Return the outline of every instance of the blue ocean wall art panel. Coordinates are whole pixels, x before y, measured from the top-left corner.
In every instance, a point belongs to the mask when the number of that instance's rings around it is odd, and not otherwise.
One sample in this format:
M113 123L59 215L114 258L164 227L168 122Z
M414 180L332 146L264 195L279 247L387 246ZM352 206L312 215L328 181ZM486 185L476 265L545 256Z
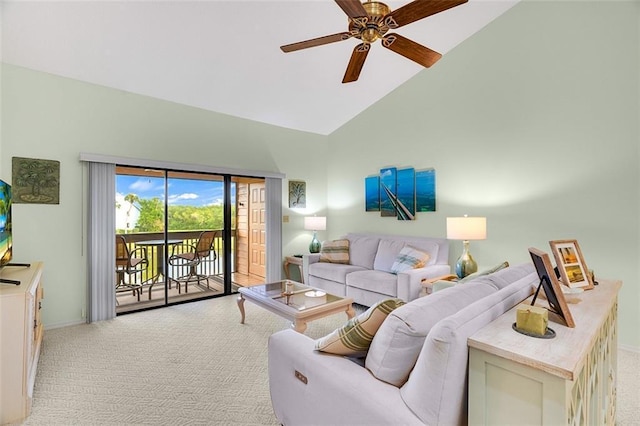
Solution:
M415 220L416 207L416 193L415 178L416 174L414 168L409 168L405 169L397 170L397 176L396 209L398 220Z
M436 192L435 169L427 169L416 172L416 210L419 212L436 212Z
M399 220L415 220L417 212L436 212L436 201L435 172L434 168L419 170L408 168L398 169L394 167L380 168L380 176L370 176L365 178L365 211L379 211L382 217L395 217Z
M380 180L379 176L372 176L365 178L365 209L367 212L372 211L380 211Z
M396 189L397 169L392 167L390 168L384 168L380 170L380 207L381 216L386 217L396 217L396 210L393 201L396 195Z

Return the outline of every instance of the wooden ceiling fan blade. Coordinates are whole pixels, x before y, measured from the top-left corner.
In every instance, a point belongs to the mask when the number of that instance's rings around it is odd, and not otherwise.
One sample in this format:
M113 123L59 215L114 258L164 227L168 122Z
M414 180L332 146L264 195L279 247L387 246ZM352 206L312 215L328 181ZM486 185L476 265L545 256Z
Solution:
M392 34L385 36L382 40L382 45L387 48L427 68L436 63L442 56L441 54L417 43L398 34Z
M370 44L366 43L362 43L355 47L352 54L343 79L342 83L347 83L356 81L359 77L360 73L362 69L367 56L370 49Z
M467 2L469 0L433 0L429 1L425 0L416 0L391 12L385 18L385 23L392 29L397 28L438 13L449 9Z
M346 14L350 18L366 17L367 13L363 5L359 0L335 0L339 6Z
M286 45L280 47L283 52L290 52L304 49L323 45L327 44L341 41L346 40L352 37L352 34L348 32L339 33L316 38Z

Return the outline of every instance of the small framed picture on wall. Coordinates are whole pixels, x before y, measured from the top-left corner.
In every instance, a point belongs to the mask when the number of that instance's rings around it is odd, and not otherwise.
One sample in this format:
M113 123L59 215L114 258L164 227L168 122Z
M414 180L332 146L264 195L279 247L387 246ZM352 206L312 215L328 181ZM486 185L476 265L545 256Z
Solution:
M289 180L289 208L306 208L306 183L303 181L299 181Z
M590 289L594 288L594 284L591 275L588 270L578 243L576 240L557 240L549 242L554 256L559 273L561 282L569 287L574 288L579 287L585 289Z

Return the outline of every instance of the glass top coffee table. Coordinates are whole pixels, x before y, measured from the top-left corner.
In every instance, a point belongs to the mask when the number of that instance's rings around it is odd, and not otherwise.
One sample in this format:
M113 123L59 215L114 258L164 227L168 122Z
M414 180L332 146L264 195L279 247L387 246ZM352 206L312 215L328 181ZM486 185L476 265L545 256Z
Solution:
M340 312L345 312L349 319L355 317L355 312L352 307L353 300L330 294L318 289L290 280L284 280L277 282L239 288L238 306L241 314L241 324L244 324L245 318L244 301L248 300L257 305L291 321L293 327L297 332L304 333L308 322Z

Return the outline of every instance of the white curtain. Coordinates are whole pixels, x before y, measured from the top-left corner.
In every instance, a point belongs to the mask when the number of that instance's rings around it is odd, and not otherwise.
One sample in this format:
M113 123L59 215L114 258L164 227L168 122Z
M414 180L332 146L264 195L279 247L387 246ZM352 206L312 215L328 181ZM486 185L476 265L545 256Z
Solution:
M266 282L274 282L282 279L282 214L282 178L266 178L265 188L266 190L265 216L267 230L266 237L267 250L266 269Z
M114 267L115 259L115 164L88 162L89 205L88 210L88 297L87 305L88 309L87 322L95 322L114 318L116 314L115 282L116 276Z

